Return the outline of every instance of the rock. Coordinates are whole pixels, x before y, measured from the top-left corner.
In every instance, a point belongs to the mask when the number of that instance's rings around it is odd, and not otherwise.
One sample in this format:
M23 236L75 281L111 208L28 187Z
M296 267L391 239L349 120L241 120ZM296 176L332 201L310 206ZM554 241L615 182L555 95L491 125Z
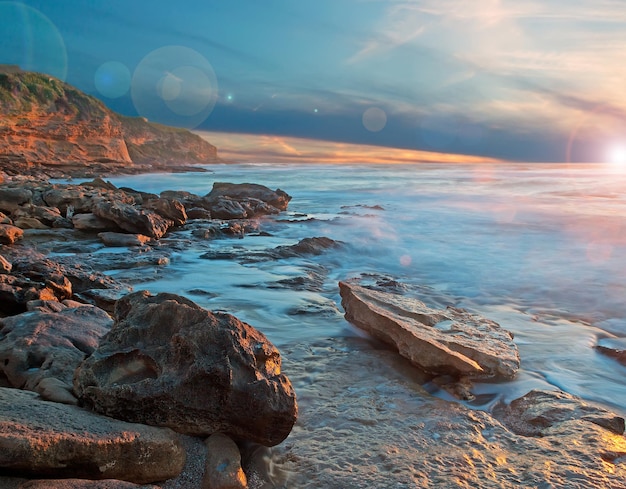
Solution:
M247 199L256 199L270 205L278 211L283 211L287 209L291 197L283 191L279 189L273 191L267 187L262 185L246 183L241 184L237 184L221 182L215 182L210 193L206 195L203 199L208 202L212 202L216 201L221 197L227 197L239 201L244 201Z
M48 229L49 227L37 219L33 217L20 217L14 220L14 225L22 229Z
M4 213L0 212L0 224L12 224L12 220L6 215Z
M56 301L68 298L71 294L71 285L64 276L51 277L51 280L41 281L32 280L30 277L22 275L14 275L0 274L0 312L7 314L18 314L26 311L28 302L37 300L48 301ZM15 273L16 266L14 266L13 273Z
M0 244L10 245L15 243L18 240L22 238L23 234L23 230L13 225L5 224L0 224Z
M519 435L534 437L545 437L557 430L561 430L563 424L572 421L581 421L595 424L617 435L623 435L625 428L625 419L603 408L592 405L564 392L557 392L534 390L506 406L500 406L494 411L494 415L513 432Z
M94 206L93 213L98 217L112 221L120 228L131 233L142 234L157 239L161 238L174 223L170 220L162 217L154 211L138 209L131 205L118 202L100 202Z
M393 352L363 338L346 338L319 341L284 347L285 364L303 407L296 427L286 442L272 449L269 473L245 471L251 487L296 487L300 489L335 488L345 489L444 488L459 487L489 489L516 488L556 488L589 489L622 488L626 475L626 439L593 423L574 419L555 425L540 438L517 435L487 412L469 409L458 402L445 401L429 395L420 385L424 381L409 362Z
M201 489L246 489L248 486L246 476L241 467L241 455L238 447L229 437L220 433L215 433L206 439L207 451L207 455L205 471Z
M33 195L31 190L19 187L11 188L13 187L4 187L0 189L0 211L8 213L11 213L18 209L20 205L31 203Z
M86 411L77 407L40 400L35 394L15 389L0 388L0 467L6 472L51 477L75 477L95 479L118 479L138 483L146 483L160 481L177 476L183 467L185 455L177 435L169 429L152 427L115 420Z
M117 190L117 187L109 181L106 181L99 177L95 177L92 181L83 182L78 185L84 187L99 188L109 190Z
M123 247L142 246L151 240L151 238L147 236L139 234L133 234L109 232L103 232L98 234L98 236L106 246L117 247Z
M5 258L1 255L0 256L0 274L7 274L11 272L12 268L12 264Z
M88 405L100 413L130 421L169 427L181 433L206 437L216 432L223 432L236 439L246 439L270 446L278 444L287 437L297 417L296 397L288 378L280 372L281 359L278 351L263 334L229 314L208 312L184 297L163 293L152 297L146 290L124 296L115 307L115 323L98 348L77 370L74 383L75 392Z
M89 306L76 308L65 308L56 313L50 312L33 311L10 317L0 319L0 373L6 377L12 387L38 392L44 399L73 403L77 402L72 393L72 387L74 372L84 359L96 349L101 338L111 327L112 319L103 311L95 307ZM45 379L55 379L59 382L51 383Z
M82 213L76 214L72 217L72 224L75 229L86 231L102 231L106 230L117 229L117 225L111 221L104 219L102 219L92 213Z
M86 303L97 307L105 311L110 314L114 313L116 302L132 290L131 286L126 288L118 289L105 289L97 288L84 290L79 293L75 294L76 298Z
M184 225L187 219L185 208L180 201L172 199L160 198L147 201L143 207L154 211L161 216L174 222L174 226L180 226Z
M381 340L398 348L400 354L425 371L439 375L451 374L458 377L509 379L514 377L520 365L519 355L511 333L501 328L497 323L461 309L450 307L445 310L431 309L418 300L387 292L371 290L352 283L340 282L339 286L346 319L350 322Z
M47 227L52 227L63 218L58 208L39 205L30 205L20 206L12 215L14 219L22 217L35 218ZM18 224L14 224L20 226Z
M209 220L213 218L210 211L206 209L198 207L192 207L186 211L188 219L195 220L200 219Z
M225 220L234 219L242 219L249 216L243 206L236 200L226 197L219 196L213 199L209 208L210 214L213 219L221 219Z
M294 245L277 247L272 251L273 258L286 258L310 255L320 255L329 249L336 249L342 247L343 243L331 239L327 237L313 237L311 238L305 238Z
M602 353L606 355L614 358L618 360L622 364L626 365L626 338L601 338L595 348Z

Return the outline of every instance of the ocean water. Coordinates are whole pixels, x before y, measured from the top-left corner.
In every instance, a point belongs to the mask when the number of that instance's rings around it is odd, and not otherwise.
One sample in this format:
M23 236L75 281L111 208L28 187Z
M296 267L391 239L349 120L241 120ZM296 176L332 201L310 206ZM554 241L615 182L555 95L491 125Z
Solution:
M364 336L344 319L336 282L354 277L386 277L407 285L407 293L435 307L461 306L496 321L514 333L523 364L515 381L500 383L480 383L475 386L476 400L467 404L473 408L489 410L498 400L510 401L534 388L560 389L626 414L626 367L598 352L594 347L599 338L626 335L626 171L602 165L299 165L234 164L209 166L210 173L162 174L116 177L109 179L116 185L144 191L184 190L203 195L211 190L213 182L254 183L282 189L292 196L288 211L262 220L261 226L270 236L251 235L207 241L197 241L173 254L170 265L155 272L154 279L135 288L184 294L205 308L229 312L258 328L279 348L329 338ZM209 260L201 257L207 250L252 253L320 235L345 243L341 249L330 249L322 255L273 261ZM287 287L284 280L315 276L319 284L314 288ZM446 392L427 386L436 395L451 399ZM173 238L187 238L189 231L172 232Z

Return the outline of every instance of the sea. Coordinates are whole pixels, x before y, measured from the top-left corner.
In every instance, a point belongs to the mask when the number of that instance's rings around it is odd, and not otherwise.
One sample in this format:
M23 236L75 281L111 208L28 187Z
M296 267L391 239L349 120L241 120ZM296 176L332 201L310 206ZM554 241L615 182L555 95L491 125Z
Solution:
M185 190L202 196L210 192L214 182L256 183L287 192L292 198L287 211L262 219L257 233L207 240L195 238L185 229L171 233L169 238L188 239L188 245L173 252L169 265L158 269L140 288L185 295L207 309L229 312L263 332L279 349L327 338L364 337L363 333L344 319L337 282L344 280L396 281L406 293L435 307L457 306L492 319L514 334L521 358L521 369L513 381L475 383L473 401L461 401L431 385L432 394L488 412L497 402L509 402L533 389L563 390L626 416L626 366L596 350L598 341L626 336L626 169L606 165L554 164L293 164L220 164L205 166L206 172L117 176L107 179L117 186L157 193L166 190ZM344 244L317 255L271 260L248 260L241 258L280 246L292 245L307 237L327 237ZM300 279L316 276L316 287L290 286ZM206 259L207 250L223 253L224 259Z

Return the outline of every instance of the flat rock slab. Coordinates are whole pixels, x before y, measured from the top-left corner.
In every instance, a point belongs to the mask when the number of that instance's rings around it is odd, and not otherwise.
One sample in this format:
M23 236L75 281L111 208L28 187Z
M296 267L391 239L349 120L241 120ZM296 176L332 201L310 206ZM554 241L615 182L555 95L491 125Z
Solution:
M35 393L14 389L0 388L0 467L5 471L28 476L97 479L117 479L138 483L162 481L176 476L181 472L185 459L185 454L177 434L168 429L128 423L98 415L76 407L40 400Z
M520 366L519 354L511 333L501 327L495 322L462 309L450 307L444 310L431 309L419 300L392 293L369 289L353 283L340 282L339 287L346 319L350 322L381 340L396 347L400 354L422 369L434 374L462 376L481 378L510 379L514 377Z
M222 431L234 438L248 440L269 446L279 443L287 437L297 417L296 396L289 380L281 371L281 354L262 333L231 315L207 311L184 297L164 293L152 296L146 290L124 296L115 306L115 323L98 348L77 370L73 388L81 399L99 413L129 421L169 427L183 434L206 436Z

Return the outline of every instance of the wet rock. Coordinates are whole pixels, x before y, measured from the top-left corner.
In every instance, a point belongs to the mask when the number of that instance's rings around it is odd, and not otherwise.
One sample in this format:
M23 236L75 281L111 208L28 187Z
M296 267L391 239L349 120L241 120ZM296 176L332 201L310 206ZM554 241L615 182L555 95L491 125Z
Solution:
M0 211L7 213L11 213L18 209L22 205L27 204L32 202L33 193L29 189L18 187L4 187L0 189Z
M37 399L36 394L15 389L0 388L0 466L5 473L18 473L22 475L54 477L78 477L94 479L117 479L140 483L161 481L176 476L182 470L185 455L177 435L170 430L123 422L88 412L79 408Z
M93 213L100 218L112 221L120 228L130 233L142 234L157 239L161 238L174 223L170 220L162 217L154 211L139 209L129 204L125 204L120 202L100 202L94 206Z
M180 226L184 225L187 219L185 208L180 201L172 199L160 198L156 199L150 200L144 204L144 208L152 210L163 217L170 220L174 223L174 226Z
M5 224L0 224L0 244L10 245L15 243L18 240L22 238L23 234L23 230L13 225Z
M267 445L279 444L289 433L297 417L295 394L287 377L280 372L281 359L278 351L263 334L229 314L208 312L187 299L171 294L151 295L144 290L124 297L116 304L114 325L95 352L77 370L73 388L82 400L100 413L126 420L169 427L181 433L203 436L223 432L237 439L246 439Z
M72 393L72 385L75 370L85 358L95 350L101 338L111 327L113 321L103 310L90 306L75 308L65 308L55 312L33 311L0 319L0 373L6 377L12 387L29 390L39 393L45 399L69 403L77 403ZM54 379L59 382L51 383L45 379Z
M104 219L102 219L92 213L83 213L79 214L75 214L72 218L72 224L75 229L86 231L102 231L106 230L117 229L117 226L111 221Z
M6 274L10 273L12 269L12 265L4 256L0 255L0 274Z
M440 375L451 374L459 377L509 379L514 377L520 365L519 354L511 333L501 328L497 323L461 309L450 307L444 310L431 309L420 301L396 294L368 289L352 283L340 282L339 286L346 319L375 337L398 348L400 354L425 371Z
M626 365L626 338L601 338L595 348L602 353L606 355L614 358L618 360L622 364Z
M329 249L336 249L342 247L343 243L339 242L327 237L313 237L311 238L305 238L294 245L286 246L279 246L273 250L273 257L278 258L288 258L309 255L320 255Z
M207 438L206 442L207 448L207 456L205 470L202 485L202 489L246 489L248 486L246 476L241 467L241 455L238 447L229 437L220 433L216 433Z
M204 200L210 203L216 201L221 197L227 197L237 201L244 202L248 199L256 199L269 205L278 211L283 211L287 209L291 196L279 189L273 191L267 187L262 185L246 183L240 184L236 184L221 182L215 182L210 193L204 196Z
M469 409L458 403L434 398L422 389L419 373L407 360L373 342L353 338L325 340L284 348L285 364L303 407L298 420L298 425L285 443L271 449L271 473L257 472L268 487L328 488L359 489L363 488L392 489L407 487L443 488L460 487L488 489L517 488L551 488L600 489L622 486L626 472L626 439L591 422L567 421L545 432L543 438L517 435L488 413ZM254 476L247 472L249 482Z
M118 233L112 232L103 232L98 234L98 236L106 246L115 247L124 247L143 246L152 239L147 236L139 234Z
M109 190L117 190L117 187L109 181L106 181L99 177L95 177L92 181L83 182L79 184L82 187L99 188Z
M625 419L603 408L587 403L576 397L560 391L547 391L533 390L522 397L513 401L507 406L500 406L493 414L513 432L522 436L543 437L563 429L563 425L571 421L595 424L617 435L623 435L625 428Z

